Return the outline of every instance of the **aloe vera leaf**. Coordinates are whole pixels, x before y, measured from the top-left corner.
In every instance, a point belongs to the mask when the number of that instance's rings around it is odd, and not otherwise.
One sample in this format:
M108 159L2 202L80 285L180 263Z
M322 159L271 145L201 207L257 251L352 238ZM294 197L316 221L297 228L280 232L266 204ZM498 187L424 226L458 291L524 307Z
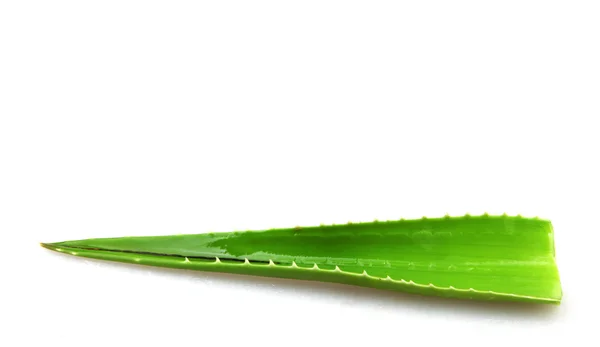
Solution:
M41 244L52 250L83 257L153 266L338 283L427 295L472 299L518 301L559 304L562 294L558 270L556 265L552 224L548 220L506 216L486 216L446 217L442 218L361 223L253 231L143 237L101 238Z

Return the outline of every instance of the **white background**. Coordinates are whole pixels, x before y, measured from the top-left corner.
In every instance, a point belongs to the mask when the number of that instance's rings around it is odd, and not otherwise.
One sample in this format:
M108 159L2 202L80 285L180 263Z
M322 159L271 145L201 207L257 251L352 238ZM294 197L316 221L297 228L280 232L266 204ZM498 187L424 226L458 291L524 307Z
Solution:
M597 345L597 266L599 171L598 166L600 99L600 6L597 1L260 1L28 1L0 2L0 230L1 236L0 345L5 346L143 346L375 346L436 345L484 346L571 344L576 336L591 339L579 345ZM336 285L138 267L65 256L42 249L38 243L94 237L188 233L240 230L431 216L485 213L548 217L555 225L557 257L565 294L561 307L477 303L418 297Z

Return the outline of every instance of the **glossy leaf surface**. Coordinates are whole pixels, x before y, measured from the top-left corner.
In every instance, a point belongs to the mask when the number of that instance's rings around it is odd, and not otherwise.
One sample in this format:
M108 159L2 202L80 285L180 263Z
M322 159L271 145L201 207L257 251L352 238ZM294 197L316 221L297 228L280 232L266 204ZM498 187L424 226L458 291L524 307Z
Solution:
M256 231L144 237L131 237L92 239L43 244L46 248L85 257L154 266L330 282L438 296L490 300L501 300L560 303L562 292L555 259L552 224L546 220L517 217L484 215L477 216L362 223Z

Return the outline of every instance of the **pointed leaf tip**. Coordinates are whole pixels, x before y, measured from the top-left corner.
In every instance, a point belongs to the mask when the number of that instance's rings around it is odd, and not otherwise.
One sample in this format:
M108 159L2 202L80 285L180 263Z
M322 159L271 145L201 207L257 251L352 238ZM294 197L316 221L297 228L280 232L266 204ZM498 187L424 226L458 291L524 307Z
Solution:
M62 243L58 242L60 243L40 243L40 246L49 250L59 252L63 252L63 248Z
M55 244L49 243L40 243L40 246L47 249L51 250L56 251L57 246Z

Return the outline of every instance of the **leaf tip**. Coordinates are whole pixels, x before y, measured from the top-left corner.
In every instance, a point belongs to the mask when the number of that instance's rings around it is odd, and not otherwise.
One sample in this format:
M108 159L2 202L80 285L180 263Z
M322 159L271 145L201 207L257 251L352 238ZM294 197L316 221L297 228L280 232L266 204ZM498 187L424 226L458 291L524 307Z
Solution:
M40 246L47 249L54 251L62 252L60 251L62 251L57 244L51 243L40 243Z

